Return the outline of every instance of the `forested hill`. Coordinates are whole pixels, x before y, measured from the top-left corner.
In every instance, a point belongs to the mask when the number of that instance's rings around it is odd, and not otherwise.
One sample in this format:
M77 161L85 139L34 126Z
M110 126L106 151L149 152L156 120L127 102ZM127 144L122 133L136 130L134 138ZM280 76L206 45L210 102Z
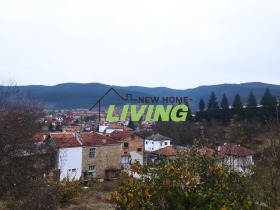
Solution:
M249 93L252 90L259 102L266 88L269 88L272 94L273 95L280 99L280 85L275 85L256 82L253 83L231 84L223 84L208 86L201 86L191 89L180 90L163 87L154 88L134 86L125 87L117 86L113 86L124 98L126 94L131 94L136 98L139 96L157 96L161 97L180 96L187 96L193 100L190 104L191 110L197 110L200 98L203 98L207 106L208 100L212 91L215 93L218 102L220 103L223 94L225 93L231 106L234 98L237 93L239 94L243 103L246 104ZM27 86L19 86L19 93L24 96L30 95L35 99L42 102L47 106L61 109L82 108L89 108L112 86L98 83L90 83L86 84L76 83L66 83L64 84L60 84L53 86L41 86L37 85ZM102 101L101 106L106 106L110 104L115 104L120 105L124 103L115 93L111 92Z

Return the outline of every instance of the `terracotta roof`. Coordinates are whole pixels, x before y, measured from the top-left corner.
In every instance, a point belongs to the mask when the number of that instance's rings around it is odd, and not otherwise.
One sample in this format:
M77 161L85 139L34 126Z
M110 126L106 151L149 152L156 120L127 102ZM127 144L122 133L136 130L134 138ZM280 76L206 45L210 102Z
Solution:
M110 138L111 137L115 139L120 140L134 133L131 131L114 131L110 134Z
M167 140L173 140L171 138L163 136L163 135L156 133L158 134L155 134L146 138L148 140L158 141Z
M224 155L235 156L239 156L239 157L252 155L255 154L256 154L256 152L237 145L231 144L225 144L219 147L219 152L218 150L219 155L226 156Z
M52 139L53 139L55 143L58 148L71 147L77 147L81 146L81 144L76 138L74 134L75 133L51 133L50 135Z
M173 146L169 146L162 148L153 152L154 154L168 156L176 156L177 153Z
M96 132L92 132L94 131L87 133L81 133L80 138L80 140L82 144L87 146L102 145L107 145L120 144L122 143L118 141L111 138L107 136L102 135Z

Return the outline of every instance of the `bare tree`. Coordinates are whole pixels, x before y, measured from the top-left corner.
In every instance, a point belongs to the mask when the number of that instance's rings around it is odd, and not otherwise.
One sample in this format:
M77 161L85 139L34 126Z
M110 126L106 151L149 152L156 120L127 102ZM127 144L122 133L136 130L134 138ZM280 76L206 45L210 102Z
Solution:
M265 202L271 206L277 209L280 205L280 195L279 191L280 187L280 126L279 122L275 121L266 121L266 127L261 133L262 144L259 146L260 156L256 164L257 165L256 170L256 175L255 173L258 188L261 193L261 196L265 197Z
M53 188L48 186L44 181L43 176L50 168L55 152L51 144L47 142L37 141L35 139L36 134L40 131L40 127L37 122L38 117L41 116L42 108L36 103L30 99L20 99L17 95L17 88L12 85L7 86L0 86L0 187L0 200L4 201L9 209L56 209L56 194Z

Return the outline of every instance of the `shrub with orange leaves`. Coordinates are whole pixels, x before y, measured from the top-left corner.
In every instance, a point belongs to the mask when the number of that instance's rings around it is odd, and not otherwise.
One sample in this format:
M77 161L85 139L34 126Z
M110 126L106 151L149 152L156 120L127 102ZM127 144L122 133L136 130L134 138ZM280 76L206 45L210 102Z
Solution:
M187 157L182 158L170 159L161 158L159 163L152 163L142 166L138 163L131 164L131 171L127 171L123 170L120 177L120 186L118 191L112 193L111 198L117 205L117 209L150 209L154 210L175 209L253 209L254 197L250 188L250 177L247 177L237 172L227 170L222 168L221 164L218 163L215 154L211 157L204 157L197 155L197 148L194 146ZM135 178L131 175L136 172L140 178Z

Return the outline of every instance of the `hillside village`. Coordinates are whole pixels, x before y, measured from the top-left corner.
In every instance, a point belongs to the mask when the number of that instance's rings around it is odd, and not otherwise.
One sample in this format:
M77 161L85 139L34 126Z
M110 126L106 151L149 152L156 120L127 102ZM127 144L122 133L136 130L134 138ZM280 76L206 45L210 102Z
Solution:
M246 201L251 207L253 202L262 201L265 205L278 206L279 149L279 126L278 103L275 97L267 89L259 104L251 91L245 106L240 100L237 93L232 107L224 94L220 107L213 91L210 97L206 108L203 98L200 102L200 109L193 112L188 110L188 120L181 122L144 120L132 121L129 115L125 121L106 121L107 112L106 108L87 110L80 109L74 110L43 110L32 100L21 101L13 106L5 106L0 110L1 118L0 130L2 146L0 170L2 190L2 200L10 205L21 206L31 204L27 199L18 204L14 202L15 197L7 196L13 189L13 196L21 196L25 199L29 198L31 192L35 203L40 201L40 206L53 205L49 208L56 207L77 196L80 189L93 189L98 184L116 183L120 187L114 190L108 199L116 205L126 210L127 200L133 197L137 200L130 200L131 204L142 206L144 201L156 205L166 204L169 210L173 204L168 196L172 196L172 200L176 198L178 203L193 202L194 208L198 205L207 205L212 202L220 208L226 203L233 206L238 202L241 208ZM213 193L227 199L212 200ZM115 109L114 115L118 117L122 115L121 109ZM156 204L158 200L158 193L162 195L160 204ZM22 183L28 183L36 192L27 187ZM199 188L202 193L194 193ZM138 194L136 188L143 191ZM264 192L272 193L267 196ZM249 200L248 195L253 196Z
M83 110L70 112L67 114L60 110L41 119L48 125L48 132L36 135L36 142L51 142L57 151L52 169L59 169L60 173L60 179L70 177L79 180L85 180L88 182L97 182L101 180L113 180L118 178L118 173L121 168L129 169L130 162L138 161L142 165L150 161L155 162L159 157L176 158L178 150L183 150L187 152L191 148L178 145L174 145L171 138L152 131L154 123L150 122L143 122L134 129L127 126L130 122L118 122L116 123L92 121L96 112ZM250 167L254 164L253 157L256 153L248 148L244 148L239 145L229 144L226 142L216 148L218 152L218 161L222 163L223 167L227 167L245 173L250 173ZM205 153L213 154L215 149L206 147L200 152ZM151 134L144 136L140 134L143 130ZM47 172L48 176L53 175L52 170Z

